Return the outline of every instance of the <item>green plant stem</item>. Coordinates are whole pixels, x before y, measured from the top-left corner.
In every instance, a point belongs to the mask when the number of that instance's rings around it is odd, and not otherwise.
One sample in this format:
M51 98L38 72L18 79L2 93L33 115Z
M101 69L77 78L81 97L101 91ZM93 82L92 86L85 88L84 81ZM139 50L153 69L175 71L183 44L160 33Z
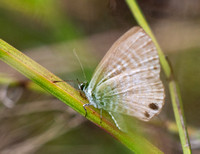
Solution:
M169 82L169 89L171 97L174 113L175 117L179 132L180 139L182 144L182 147L184 154L188 154L191 153L190 141L188 135L185 119L183 115L184 115L183 111L183 107L181 97L177 83L173 80L172 80L170 81Z
M66 83L64 82L53 82L56 81L62 81L62 80L41 66L30 58L25 55L4 41L0 39L0 59L23 74L28 78L53 95L82 115L85 115L85 111L82 105L89 102L81 96L80 92L76 90ZM136 132L132 131L131 134L132 135L124 133L118 129L107 114L103 117L101 125L100 122L100 115L98 110L92 107L87 107L87 119L88 119L100 127L104 129L122 143L130 149L136 153L150 153L148 154L162 153L160 150L145 139Z
M178 126L179 134L181 142L182 147L184 154L188 154L191 153L191 148L187 130L186 123L185 121L183 107L181 97L179 90L179 88L174 78L174 74L173 73L172 68L166 59L161 49L146 20L136 1L137 0L126 0L127 4L129 7L132 13L140 26L147 32L154 42L157 48L159 55L161 64L163 69L166 76L169 81L169 89L175 117L177 126Z

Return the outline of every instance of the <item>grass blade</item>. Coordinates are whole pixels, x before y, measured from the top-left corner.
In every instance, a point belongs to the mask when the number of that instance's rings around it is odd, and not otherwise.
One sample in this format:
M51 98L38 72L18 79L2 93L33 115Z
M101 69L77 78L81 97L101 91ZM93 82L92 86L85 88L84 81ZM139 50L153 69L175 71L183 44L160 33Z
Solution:
M190 142L188 135L186 123L185 121L183 107L181 97L179 90L178 84L176 83L172 69L170 65L166 59L160 47L147 22L138 5L136 1L137 0L126 0L127 4L138 23L151 37L155 44L157 48L159 55L161 64L165 74L169 81L169 87L171 98L172 103L175 117L177 126L179 131L179 134L183 151L185 154L189 154L191 153L191 149Z

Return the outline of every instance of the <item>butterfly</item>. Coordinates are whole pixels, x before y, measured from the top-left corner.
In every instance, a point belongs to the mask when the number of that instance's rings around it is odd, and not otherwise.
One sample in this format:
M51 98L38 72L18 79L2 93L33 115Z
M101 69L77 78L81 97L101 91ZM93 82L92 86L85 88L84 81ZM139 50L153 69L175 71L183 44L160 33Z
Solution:
M164 89L162 82L160 79L160 67L159 58L156 47L153 42L151 38L147 35L143 29L139 27L133 27L127 32L123 35L115 42L101 61L97 67L89 83L83 83L80 87L89 101L89 104L84 104L84 110L87 105L91 105L98 109L108 111L117 126L119 127L117 120L114 115L118 114L122 114L131 116L135 117L140 120L144 121L148 121L156 115L159 114L164 104L164 100L165 96Z

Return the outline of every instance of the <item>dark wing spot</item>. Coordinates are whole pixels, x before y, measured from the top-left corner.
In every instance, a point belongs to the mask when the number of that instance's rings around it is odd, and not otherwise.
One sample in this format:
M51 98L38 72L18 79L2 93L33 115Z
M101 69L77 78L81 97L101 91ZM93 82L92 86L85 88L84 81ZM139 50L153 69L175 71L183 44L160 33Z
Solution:
M145 117L149 118L150 116L150 115L146 110L144 114L145 116Z
M159 108L157 104L153 103L150 103L149 106L152 110L158 110L158 108Z

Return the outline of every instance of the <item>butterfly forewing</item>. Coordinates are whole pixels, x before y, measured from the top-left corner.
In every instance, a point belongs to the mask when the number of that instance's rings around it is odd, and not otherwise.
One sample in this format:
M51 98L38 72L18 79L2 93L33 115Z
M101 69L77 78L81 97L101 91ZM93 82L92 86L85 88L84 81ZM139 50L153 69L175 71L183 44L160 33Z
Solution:
M156 48L151 39L140 27L134 27L126 33L114 43L103 59L100 63L96 70L88 87L86 90L86 94L89 99L92 98L96 101L91 104L95 103L98 108L102 108L108 111L134 116L142 120L146 121L148 120L160 112L164 102L164 89L161 81L160 80L160 67L158 54Z

